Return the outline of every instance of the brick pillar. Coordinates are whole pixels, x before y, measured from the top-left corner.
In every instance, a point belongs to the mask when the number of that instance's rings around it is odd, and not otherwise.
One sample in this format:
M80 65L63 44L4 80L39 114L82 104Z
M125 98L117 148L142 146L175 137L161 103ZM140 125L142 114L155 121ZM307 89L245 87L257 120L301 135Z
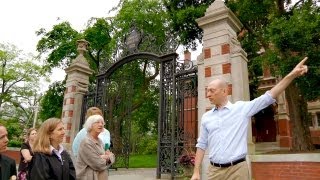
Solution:
M278 112L275 118L277 122L278 128L278 135L277 140L279 144L279 147L286 148L292 148L292 140L290 124L290 120L289 116L288 105L285 96L285 92L282 92L277 98L278 107L277 112Z
M62 114L62 121L64 122L66 135L64 141L64 147L70 151L72 142L76 134L79 130L80 117L83 97L86 92L88 91L89 77L93 72L89 67L89 65L84 55L87 50L88 42L84 40L77 40L77 50L79 54L72 62L70 66L65 69L66 75L67 73L66 90L64 96L64 100Z
M233 13L233 12L226 7L223 1L219 0L215 0L207 9L204 17L197 19L197 24L204 30L203 39L203 51L200 57L198 57L198 115L200 120L203 114L212 107L209 100L206 97L205 89L208 85L208 83L214 79L219 78L226 80L229 84L229 100L233 102L240 100L249 100L249 85L247 63L246 53L242 49L237 39L237 32L241 31L242 24ZM249 124L248 138L249 152L254 152L254 145L252 142L251 121ZM206 179L206 173L207 167L209 164L207 151L202 165L202 175L203 179Z

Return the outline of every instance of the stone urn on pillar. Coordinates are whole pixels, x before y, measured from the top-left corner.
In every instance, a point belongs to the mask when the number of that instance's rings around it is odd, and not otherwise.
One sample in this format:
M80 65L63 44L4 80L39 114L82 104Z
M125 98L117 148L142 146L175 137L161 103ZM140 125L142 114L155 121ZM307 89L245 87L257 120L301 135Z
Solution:
M66 133L65 137L64 142L66 149L70 150L71 145L74 138L77 132L79 131L81 110L82 105L83 97L88 90L89 81L89 77L94 72L90 68L88 63L84 55L87 51L89 44L86 40L82 39L77 41L77 46L78 56L74 59L69 67L65 69L67 75L66 86L66 90L64 96L62 116L62 120L65 126Z

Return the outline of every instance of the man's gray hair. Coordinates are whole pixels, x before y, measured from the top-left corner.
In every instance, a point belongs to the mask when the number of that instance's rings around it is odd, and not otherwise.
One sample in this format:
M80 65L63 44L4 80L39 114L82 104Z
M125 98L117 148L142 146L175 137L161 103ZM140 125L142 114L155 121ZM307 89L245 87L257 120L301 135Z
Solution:
M92 115L88 117L84 125L83 126L87 131L88 133L91 129L93 124L101 120L104 122L104 120L102 116L100 115Z

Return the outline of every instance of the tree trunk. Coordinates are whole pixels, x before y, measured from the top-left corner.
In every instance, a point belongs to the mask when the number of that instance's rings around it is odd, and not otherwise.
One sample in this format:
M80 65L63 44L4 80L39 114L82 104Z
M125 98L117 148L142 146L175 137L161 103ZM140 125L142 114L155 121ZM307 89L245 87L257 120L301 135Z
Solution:
M312 144L309 126L308 121L308 114L307 103L301 94L299 89L296 85L295 83L291 83L286 90L286 99L287 99L290 117L290 121L292 137L292 141L293 149L291 150L298 151L309 151L314 149L315 148L313 144Z

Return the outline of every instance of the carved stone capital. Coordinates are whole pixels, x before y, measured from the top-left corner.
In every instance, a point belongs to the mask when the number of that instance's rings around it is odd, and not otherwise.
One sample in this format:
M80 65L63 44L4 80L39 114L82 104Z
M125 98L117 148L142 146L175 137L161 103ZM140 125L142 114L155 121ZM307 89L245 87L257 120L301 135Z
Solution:
M88 92L88 84L84 82L78 81L77 82L77 88L78 86L77 91L79 93L84 94Z
M239 53L243 50L242 49L240 42L236 39L238 38L234 36L232 36L229 41L230 42L231 50L231 54Z

